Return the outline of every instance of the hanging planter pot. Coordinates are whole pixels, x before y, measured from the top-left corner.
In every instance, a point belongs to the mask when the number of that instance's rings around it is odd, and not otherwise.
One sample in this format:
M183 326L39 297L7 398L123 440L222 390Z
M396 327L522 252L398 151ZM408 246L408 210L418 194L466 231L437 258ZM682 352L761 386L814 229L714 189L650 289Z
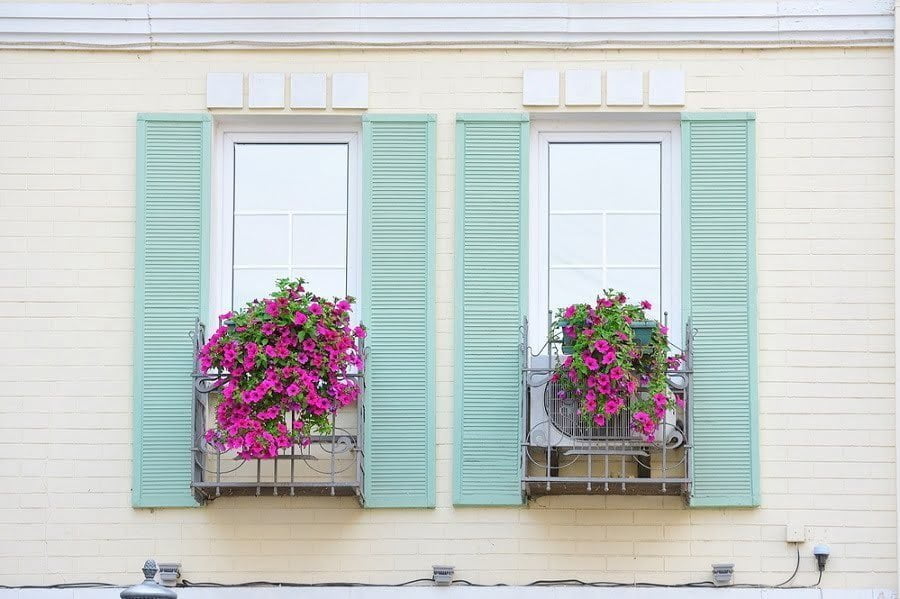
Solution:
M569 325L569 321L565 319L559 319L558 321L560 336L561 352L565 355L572 355L574 352L574 345L575 337L566 335L563 329Z
M653 338L653 334L658 328L658 322L651 320L645 320L632 322L630 326L633 332L635 342L639 345L646 346L650 344Z

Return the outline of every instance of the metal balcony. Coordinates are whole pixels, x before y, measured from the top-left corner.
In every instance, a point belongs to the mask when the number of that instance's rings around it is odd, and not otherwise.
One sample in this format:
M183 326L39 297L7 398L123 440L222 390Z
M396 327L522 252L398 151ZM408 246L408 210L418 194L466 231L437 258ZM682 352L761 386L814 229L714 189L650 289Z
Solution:
M193 386L193 429L194 433L192 487L195 497L202 502L212 500L221 496L302 495L335 496L354 496L361 498L363 479L362 456L365 388L363 375L352 375L363 387L358 402L331 415L331 433L313 436L308 446L295 445L282 450L272 459L242 459L232 451L220 451L205 441L205 432L215 425L215 405L219 390L226 382L226 375L213 373L208 374L199 372L199 352L205 342L204 326L198 322L193 335L195 366ZM291 413L284 421L291 428L296 415ZM360 351L363 356L365 349L360 339Z
M690 459L691 338L693 333L688 325L682 365L668 373L669 387L685 405L670 412L659 428L654 442L649 442L630 428L631 414L627 409L601 427L585 422L578 412L580 398L559 395L560 386L549 379L560 358L557 346L549 342L535 354L527 343L527 321L523 327L522 356L522 432L521 479L525 496L581 494L689 495L691 482Z

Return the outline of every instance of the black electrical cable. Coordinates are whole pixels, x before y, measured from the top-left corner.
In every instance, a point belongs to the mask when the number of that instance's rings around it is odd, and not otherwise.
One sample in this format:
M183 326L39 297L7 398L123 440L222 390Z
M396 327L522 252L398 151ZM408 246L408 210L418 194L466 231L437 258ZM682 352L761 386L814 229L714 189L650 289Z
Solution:
M32 589L80 589L103 588L121 588L124 586L111 583L99 582L76 582L74 583L61 583L46 585L22 585L16 586L0 585L0 589L6 590L11 589L25 590Z
M713 582L707 581L669 584L659 583L641 582L629 583L625 582L605 581L588 582L577 579L562 579L558 580L538 580L527 584L524 586L579 586L602 587L637 587L682 588L710 587L715 586Z
M183 588L238 588L261 587L310 588L346 587L401 587L433 582L433 578L418 578L399 583L391 584L343 582L303 583L262 581L257 581L238 583L194 582L184 578L177 586ZM610 581L598 581L590 582L577 579L547 579L531 581L523 586L579 586L601 588L712 588L717 586L711 581L701 581L671 584L642 582L631 583ZM14 586L0 585L0 589L71 589L94 588L122 588L126 585L98 582L79 582L75 583L61 583L49 585L32 585ZM799 572L800 558L799 544L797 550L797 560L794 572L788 579L776 585L756 584L740 584L724 585L724 588L772 588L805 589L818 587L823 577L823 570L819 571L818 579L813 585L803 586L785 586L793 580ZM476 587L507 587L506 583L481 584L462 579L455 579L452 584Z
M800 564L800 547L797 543L797 556L795 569L788 579L781 583L774 586L778 587L782 587L786 585L792 581L796 576L799 570Z
M231 587L235 588L254 587L271 587L304 588L345 587L401 587L408 586L423 582L433 582L433 578L419 578L400 583L390 584L345 582L301 583L285 582L263 581L256 581L232 584L211 582L194 582L184 579L176 586L186 588L190 587L201 588L216 588Z

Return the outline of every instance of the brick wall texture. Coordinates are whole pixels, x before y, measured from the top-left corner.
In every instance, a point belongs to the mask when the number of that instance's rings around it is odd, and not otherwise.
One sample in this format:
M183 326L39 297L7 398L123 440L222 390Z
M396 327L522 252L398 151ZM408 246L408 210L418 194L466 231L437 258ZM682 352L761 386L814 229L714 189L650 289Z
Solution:
M891 587L895 585L893 233L893 66L891 49L809 49L754 50L455 50L59 52L1 51L0 61L0 584L42 584L81 580L131 581L145 557L182 562L187 579L229 582L256 580L395 582L429 575L432 563L454 563L460 576L475 582L523 583L540 577L673 583L707 579L713 562L735 562L738 582L776 583L794 569L794 549L783 541L786 523L807 527L799 583L815 581L811 542L829 543L833 553L824 584L835 587ZM749 510L688 510L677 497L547 497L522 508L453 508L451 497L453 344L454 120L456 112L520 111L522 69L535 68L681 68L687 73L687 110L753 110L758 124L758 235L762 508ZM369 72L371 110L438 114L437 338L437 508L433 510L363 510L352 498L225 498L197 509L135 510L130 507L132 332L135 205L135 113L143 111L203 111L206 72Z

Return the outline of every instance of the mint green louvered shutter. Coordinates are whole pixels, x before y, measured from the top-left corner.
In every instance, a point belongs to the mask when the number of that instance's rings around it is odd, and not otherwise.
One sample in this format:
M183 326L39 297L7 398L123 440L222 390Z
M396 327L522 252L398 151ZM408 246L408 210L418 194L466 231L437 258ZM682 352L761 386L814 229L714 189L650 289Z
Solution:
M209 209L211 119L206 114L140 114L137 123L137 197L135 277L133 505L137 507L179 507L196 505L191 492L192 453L192 344L189 337L196 318L205 312L207 272L207 222Z
M521 327L526 299L525 254L528 116L520 114L460 115L457 125L456 176L457 258L456 315L454 502L459 505L517 505L522 503L520 468L521 387L520 358Z
M364 498L366 507L433 507L435 503L435 394L434 384L435 324L434 316L435 172L435 123L433 115L366 115L363 119L364 151L364 246L364 275L363 319L368 328L367 392L365 400L364 458Z
M692 455L693 484L690 505L700 507L752 507L760 504L757 405L757 349L755 259L755 123L753 114L692 114L682 116L684 227L685 314L697 332L694 344Z

